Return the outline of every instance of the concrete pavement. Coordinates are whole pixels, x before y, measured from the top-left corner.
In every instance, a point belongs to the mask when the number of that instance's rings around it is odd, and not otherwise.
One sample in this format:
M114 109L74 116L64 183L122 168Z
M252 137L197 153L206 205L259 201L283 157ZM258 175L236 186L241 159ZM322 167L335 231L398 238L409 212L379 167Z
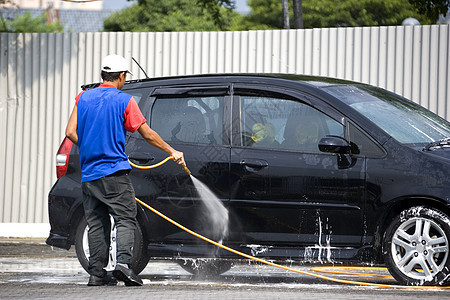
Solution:
M158 261L152 260L140 275L144 282L143 287L127 287L121 284L115 287L86 287L88 275L78 262L74 249L67 251L46 246L44 239L0 238L0 299L52 299L57 298L96 299L147 299L151 297L155 299L210 299L214 298L231 299L322 299L326 298L341 299L372 299L376 297L387 299L410 299L415 296L424 299L439 299L448 297L449 290L401 290L347 285L339 284L267 266L242 261L234 266L231 270L216 278L196 278L171 261ZM310 266L293 266L308 271Z

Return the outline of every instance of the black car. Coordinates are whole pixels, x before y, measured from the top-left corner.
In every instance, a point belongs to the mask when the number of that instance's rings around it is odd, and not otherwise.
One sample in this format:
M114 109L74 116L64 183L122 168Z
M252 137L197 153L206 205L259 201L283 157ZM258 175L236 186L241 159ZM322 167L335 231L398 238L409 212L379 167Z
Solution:
M187 227L213 239L222 239L225 245L255 256L276 261L369 263L386 265L393 276L403 285L443 284L450 275L450 141L450 123L420 106L386 90L363 84L327 78L287 75L200 75L127 81L123 90L134 96L149 124L162 138L184 154L191 174L213 191L228 211L228 230L225 237L213 230L214 216L208 212L191 179L176 163L170 161L157 168L149 170L133 169L130 174L138 198ZM181 265L191 272L213 271L219 273L227 271L236 255L208 244L168 223L139 204L133 268L137 273L144 269L150 257L179 259ZM86 269L88 256L85 221L83 215L78 148L65 138L57 154L58 179L49 193L49 213L51 229L47 244L67 249L75 245L80 262ZM164 160L167 154L151 146L137 133L128 133L125 151L133 163L148 165ZM206 258L201 267L184 258ZM95 84L82 87L93 88Z

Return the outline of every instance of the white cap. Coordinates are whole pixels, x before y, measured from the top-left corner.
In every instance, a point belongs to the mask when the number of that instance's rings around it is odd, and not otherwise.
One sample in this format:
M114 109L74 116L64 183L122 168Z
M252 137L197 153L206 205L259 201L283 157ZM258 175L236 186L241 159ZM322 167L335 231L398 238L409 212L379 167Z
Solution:
M108 73L117 72L127 72L132 75L132 74L129 70L129 65L126 59L119 55L113 54L107 56L103 58L101 67L101 71L108 72Z

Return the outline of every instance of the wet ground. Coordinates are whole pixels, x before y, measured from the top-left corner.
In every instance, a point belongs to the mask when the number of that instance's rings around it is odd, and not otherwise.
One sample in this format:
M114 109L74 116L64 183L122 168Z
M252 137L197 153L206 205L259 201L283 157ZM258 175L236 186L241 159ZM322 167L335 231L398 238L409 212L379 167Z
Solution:
M377 296L386 299L409 299L416 297L423 299L439 299L450 298L450 290L408 290L361 286L336 283L272 267L240 261L231 270L216 278L198 278L189 274L172 261L150 261L147 267L140 275L144 282L144 287L127 287L121 284L115 287L86 287L88 275L80 265L73 249L68 251L49 247L45 244L43 239L0 239L0 299L59 299L63 298L74 299L146 299L150 298L159 299L209 299L221 297L223 299L315 299L331 298L336 299L372 299ZM390 277L369 278L362 276L334 275L333 277L353 280L395 284ZM312 266L291 266L304 271L309 271Z

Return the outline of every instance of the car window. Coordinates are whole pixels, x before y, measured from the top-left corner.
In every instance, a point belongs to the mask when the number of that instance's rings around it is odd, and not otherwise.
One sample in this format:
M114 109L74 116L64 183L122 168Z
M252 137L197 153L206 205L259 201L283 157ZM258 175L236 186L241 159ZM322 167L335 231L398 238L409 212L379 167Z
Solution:
M144 96L144 94L148 94L148 91L140 89L132 89L128 90L122 90L128 94L132 95L137 103L139 104L141 100Z
M450 124L436 115L422 107L412 102L376 87L346 85L344 86L332 86L322 88L366 117L398 141L405 144L422 144L436 141L450 137Z
M150 127L154 130L167 142L181 142L207 144L222 144L222 137L223 109L224 97L188 97L166 98L157 98L153 106L150 117Z
M139 103L142 98L143 94L140 92L136 92L132 94L132 95L137 103L138 105Z
M319 152L318 145L319 140L323 137L330 134L344 137L344 126L340 123L323 113L306 104L291 100L269 97L247 96L241 96L241 127L242 145L247 147L260 148L271 148L293 150L311 152Z
M384 151L373 141L364 133L354 125L351 123L349 123L349 128L351 148L352 154L367 156L372 157L379 157L384 155Z

